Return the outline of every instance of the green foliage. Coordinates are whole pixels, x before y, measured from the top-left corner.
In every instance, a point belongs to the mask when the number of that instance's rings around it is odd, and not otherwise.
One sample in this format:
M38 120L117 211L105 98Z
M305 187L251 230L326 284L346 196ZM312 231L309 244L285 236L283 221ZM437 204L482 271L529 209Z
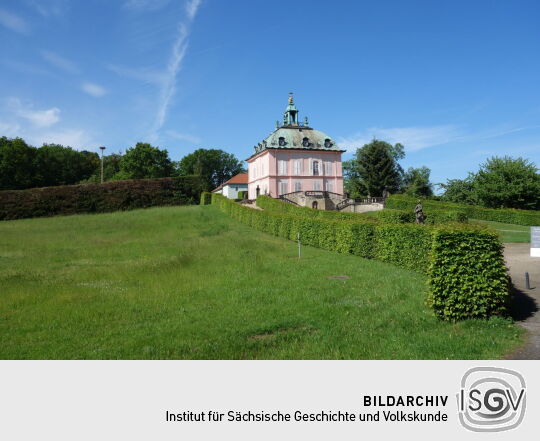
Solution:
M470 173L465 180L450 180L445 184L440 184L445 191L441 199L449 202L480 205L489 208L509 208L533 210L540 210L540 175L536 166L528 160L523 158L513 158L506 156L504 157L492 157L480 166L480 170L476 173Z
M403 186L406 194L415 197L430 197L433 193L433 186L430 181L430 169L424 166L419 168L410 168L403 174Z
M507 156L502 158L492 157L485 162L475 176L474 184L478 200L484 207L493 208L540 209L540 175L535 165L526 159L520 158L515 159Z
M508 281L504 264L501 245L496 234L461 224L422 225L397 223L379 223L367 217L356 215L355 221L321 216L322 210L307 210L266 197L259 197L256 204L265 210L257 210L245 207L217 194L212 194L212 203L239 221L259 230L288 239L296 240L298 233L303 244L343 253L348 253L392 263L401 267L428 274L429 284L429 299L438 317L444 320L456 320L468 318L486 318L495 314L504 314L509 294ZM459 277L453 278L456 273L464 276L464 296L460 297L458 290ZM389 215L401 221L403 212L391 211ZM485 262L486 272L475 263L473 272L471 266L473 262ZM490 288L485 287L491 277L495 282ZM475 292L480 298L477 302L474 298ZM447 280L456 280L450 283L446 289Z
M180 160L178 164L180 175L197 175L201 177L204 191L211 191L232 177L239 173L245 172L241 162L233 155L217 149L198 149L187 155Z
M399 144L393 146L383 141L378 140L374 140L370 143L365 145L357 150L354 158L348 167L360 177L369 195L373 197L380 197L385 189L391 192L397 191L401 185L401 169L397 161L404 156L403 147Z
M9 139L5 137L0 137L0 190L5 189L21 189L28 188L34 185L35 180L34 175L34 161L36 152L36 148L29 146L22 138Z
M247 199L248 195L248 191L246 190L242 191L239 191L238 194L238 199L242 200Z
M206 192L202 192L200 198L200 205L207 205L211 204L212 193L208 192L204 191Z
M379 260L395 264L405 268L425 273L428 273L429 262L431 251L431 235L433 230L427 226L423 225L409 224L405 225L401 224L384 224L376 226L375 254L375 258Z
M429 284L429 301L438 317L444 320L449 320L453 321L468 318L482 318L506 313L508 303L509 278L506 272L501 245L496 234L487 231L457 228L436 230L433 237Z
M96 153L85 151L78 151L71 148L55 144L45 144L40 148L30 147L21 138L11 139L2 136L0 140L0 190L17 189L74 184L89 178L99 165L99 159Z
M167 150L162 150L147 143L142 143L138 142L134 147L127 150L120 160L120 171L113 176L112 180L140 179L171 177L174 173L174 167L172 162L169 157Z
M454 211L460 212L469 219L476 219L528 226L540 225L540 211L511 209L492 209L469 205L464 205L437 201L429 200L422 201L425 213L429 215L431 210ZM417 200L404 195L391 195L386 204L387 208L406 210L413 210Z
M96 213L166 205L185 205L198 203L201 192L201 184L198 177L186 177L107 182L103 184L92 184L49 187L37 189L0 191L0 220L16 219L46 216L65 215L81 213Z
M411 223L415 222L415 216L412 211L389 209L384 209L384 210L373 212L372 216L377 219L383 223L399 223L397 224Z
M474 205L478 205L478 201L473 182L474 175L470 174L466 179L454 179L448 180L446 184L437 184L445 191L441 197L441 201L463 204Z

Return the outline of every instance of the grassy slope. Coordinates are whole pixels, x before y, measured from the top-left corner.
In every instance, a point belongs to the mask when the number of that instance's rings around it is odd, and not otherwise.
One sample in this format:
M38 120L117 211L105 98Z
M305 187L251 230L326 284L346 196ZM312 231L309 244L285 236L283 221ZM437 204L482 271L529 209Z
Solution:
M526 243L530 242L530 226L525 226L513 224L509 224L491 221L487 221L474 219L470 219L469 222L474 223L485 225L497 231L499 234L501 242L505 243L516 242Z
M424 305L425 283L423 276L382 263L305 247L300 262L296 257L297 249L294 243L260 233L237 223L212 207L193 207L160 208L106 214L0 222L0 358L330 358L367 358L465 358L488 359L499 357L520 342L519 330L505 320L469 321L453 324L439 322ZM331 275L349 275L349 280L327 279Z

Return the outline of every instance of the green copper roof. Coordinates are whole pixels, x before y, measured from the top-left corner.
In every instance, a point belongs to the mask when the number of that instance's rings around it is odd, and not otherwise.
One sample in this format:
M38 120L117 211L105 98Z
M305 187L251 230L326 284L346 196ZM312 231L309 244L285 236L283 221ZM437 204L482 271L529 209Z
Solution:
M298 110L294 104L292 96L290 96L288 105L284 113L284 124L280 126L276 121L276 129L264 140L254 147L256 154L266 149L291 149L308 150L337 151L344 152L345 150L340 149L335 141L329 136L323 132L313 129L307 125L307 116L304 124L299 123L298 118Z

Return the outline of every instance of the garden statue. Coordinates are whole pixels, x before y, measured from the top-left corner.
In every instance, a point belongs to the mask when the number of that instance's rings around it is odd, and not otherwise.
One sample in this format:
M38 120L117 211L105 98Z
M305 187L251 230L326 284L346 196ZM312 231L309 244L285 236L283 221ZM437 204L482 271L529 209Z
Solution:
M423 208L420 200L418 200L417 204L414 210L417 224L423 224L425 219L425 217L423 212Z

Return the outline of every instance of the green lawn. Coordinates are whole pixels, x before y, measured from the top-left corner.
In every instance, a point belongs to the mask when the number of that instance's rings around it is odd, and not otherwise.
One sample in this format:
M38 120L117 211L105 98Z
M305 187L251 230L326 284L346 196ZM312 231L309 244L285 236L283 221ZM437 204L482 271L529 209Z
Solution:
M501 319L486 321L471 320L453 324L438 321L425 305L425 276L386 264L307 247L298 261L296 243L257 232L234 221L211 206L157 208L125 212L0 222L0 358L167 359L264 359L268 358L287 359L387 359L497 359L521 342L521 333L508 321ZM344 280L328 278L337 275L349 276Z
M469 223L475 223L487 226L495 230L499 233L500 238L503 243L517 242L526 243L530 242L530 226L525 226L513 224L509 224L491 221L487 221L474 219L469 219Z

